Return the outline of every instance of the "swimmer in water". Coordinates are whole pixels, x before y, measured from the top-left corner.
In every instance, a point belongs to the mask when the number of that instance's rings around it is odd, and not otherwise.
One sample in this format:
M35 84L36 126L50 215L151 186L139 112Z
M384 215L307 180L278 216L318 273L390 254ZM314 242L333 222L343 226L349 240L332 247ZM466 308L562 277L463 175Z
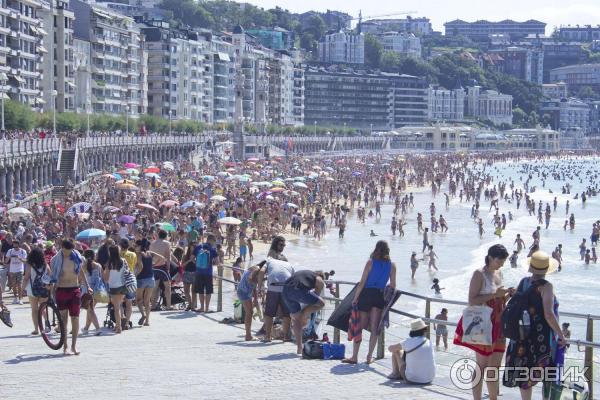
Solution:
M378 236L372 229L370 232L370 236L373 237Z

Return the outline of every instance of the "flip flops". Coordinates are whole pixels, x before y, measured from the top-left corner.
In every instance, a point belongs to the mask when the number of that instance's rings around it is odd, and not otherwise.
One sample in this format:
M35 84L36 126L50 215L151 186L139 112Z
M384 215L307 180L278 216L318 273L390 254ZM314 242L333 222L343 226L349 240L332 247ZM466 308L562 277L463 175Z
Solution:
M357 364L357 361L354 361L346 358L341 361L342 363L354 365Z

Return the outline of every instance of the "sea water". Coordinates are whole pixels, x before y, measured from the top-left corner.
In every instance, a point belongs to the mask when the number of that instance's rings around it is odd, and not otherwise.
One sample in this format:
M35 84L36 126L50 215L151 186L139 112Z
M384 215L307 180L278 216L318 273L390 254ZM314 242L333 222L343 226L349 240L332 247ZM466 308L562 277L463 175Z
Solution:
M359 280L364 267L378 240L387 240L390 246L392 261L397 265L397 287L402 290L433 297L432 278L439 278L443 299L467 301L469 280L474 270L483 266L485 254L491 245L501 242L512 254L516 234L520 233L527 246L520 254L518 268L511 268L508 259L501 271L505 287L516 287L521 278L529 275L525 264L527 249L533 242L531 234L539 224L541 228L541 249L550 254L560 242L563 246L563 271L548 275L560 304L560 310L588 314L600 314L600 281L598 272L600 264L585 265L580 259L579 248L582 238L586 238L589 249L592 223L600 218L600 196L588 198L584 205L580 199L574 199L575 194L584 191L589 184L587 177L582 174L585 170L600 171L599 159L579 159L575 161L556 160L536 161L538 165L550 168L568 169L572 175L574 169L579 170L582 178L574 176L566 181L556 181L550 176L542 187L542 178L534 174L528 185L537 189L530 195L536 204L536 215L529 216L523 198L520 209L500 199L500 214L511 211L514 217L500 238L494 235L493 218L495 211L482 196L479 215L484 221L485 234L480 238L476 222L470 215L472 202L460 202L459 197L452 198L447 209L443 192L447 192L447 185L443 185L441 193L433 198L430 187L414 189L414 206L405 217L405 237L393 236L390 227L394 205L387 197L381 209L382 218L366 218L365 224L358 222L355 209L349 213L345 237L340 239L337 228L331 225L326 236L320 242L303 234L289 240L284 254L299 268L335 270L335 279L355 282ZM430 205L433 201L436 207L436 219L442 213L450 229L445 233L429 233L429 241L438 257L437 264L439 272L428 271L427 262L421 261L414 281L411 280L410 257L414 250L422 258L422 234L417 232L416 212L423 213L423 227L429 227ZM522 188L527 176L522 173L522 162L493 164L484 168L495 178L489 186L513 180L516 188ZM418 315L425 315L424 301L402 295L395 308ZM558 201L557 209L553 212L548 230L537 221L537 203L542 200L544 209L547 202L551 207L555 196ZM458 321L463 307L432 303L430 316L434 317L444 307L449 308L449 321ZM561 318L561 322L571 322L572 338L585 339L585 319ZM394 336L394 328L399 328L395 336L406 337L407 318L394 316L390 334ZM575 213L576 225L574 230L562 230L566 218L565 203L570 200L570 213ZM571 185L571 194L562 194L561 188L568 181ZM600 327L596 326L594 337L597 342L600 338ZM342 297L352 287L342 286ZM479 164L470 168L482 170L484 165ZM451 342L454 328L449 326ZM379 236L370 237L371 229ZM572 350L572 356L578 357L577 352Z

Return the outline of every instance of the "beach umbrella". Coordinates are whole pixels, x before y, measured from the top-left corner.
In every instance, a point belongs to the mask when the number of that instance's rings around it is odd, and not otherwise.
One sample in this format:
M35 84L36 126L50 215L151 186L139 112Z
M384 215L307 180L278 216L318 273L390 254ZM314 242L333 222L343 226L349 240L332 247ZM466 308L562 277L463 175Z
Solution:
M213 181L215 178L215 176L209 175L204 175L203 178L205 181Z
M299 208L298 205L297 205L293 203L286 203L287 206L291 208Z
M278 186L285 186L285 182L284 182L280 180L275 180L271 182L273 184L271 185Z
M126 170L127 174L132 175L139 175L140 171L134 168L130 168Z
M145 173L145 177L150 178L161 179L160 175L156 173L150 172L152 173Z
M229 161L231 162L226 162L224 165L224 166L229 168L230 167L235 167L236 165L236 163L234 162Z
M293 181L303 182L307 179L306 178L302 176L298 176L293 178L295 180Z
M117 173L113 173L112 175L115 179L119 181L119 180L123 180L123 179L122 175L121 175Z
M89 229L87 229L78 233L76 237L77 240L83 240L100 239L104 239L106 236L106 232L102 230L93 228Z
M115 174L111 174L107 173L108 174L103 174L102 177L107 178L114 179L116 180Z
M263 181L261 182L257 182L255 183L257 187L258 186L265 187L269 187L273 186L271 182Z
M285 189L281 187L276 187L269 190L272 191L270 192L276 193L285 191Z
M136 182L140 180L141 179L137 176L133 175L134 176L130 176L129 179L130 180L134 182Z
M121 215L121 216L117 218L117 222L122 223L128 224L132 224L135 220L136 219L134 216L128 215Z
M158 209L155 207L149 204L145 203L138 203L137 205L136 203L136 208L146 210L154 211L158 212Z
M236 218L232 217L225 217L220 219L217 221L221 224L232 225L239 225L243 222L242 221Z
M224 201L227 199L224 196L220 195L215 195L210 198L211 200L217 202Z
M161 170L157 167L149 167L143 170L145 171L143 172L148 173L159 173L160 171Z
M229 172L225 171L221 171L216 174L220 177L226 177L230 176Z
M129 183L120 183L116 185L116 188L120 190L125 190L136 191L140 189L134 184L130 183Z
M90 213L80 213L76 214L77 217L80 221L84 221L89 219L90 215Z
M69 207L66 213L67 214L73 216L79 213L82 213L87 212L91 209L92 205L90 203L86 202L78 202Z
M168 232L175 232L176 230L175 226L168 222L160 222L155 225L164 230Z
M268 195L264 197L266 198L264 199L269 200L274 200L274 197L272 195Z
M248 158L247 161L250 162L258 162L259 160L259 159L255 157L250 157L252 158Z
M136 168L140 167L140 165L132 162L128 162L124 164L124 167L127 168Z
M104 207L103 211L106 213L112 213L120 211L120 208L113 206L109 205L109 206Z
M135 184L135 182L133 180L129 179L121 179L123 180L116 181L115 184Z
M168 208L172 207L178 204L178 202L174 200L166 200L161 203L160 202L160 206Z
M232 173L236 171L236 169L232 167L228 168L227 167L226 171Z
M16 207L11 209L7 211L9 218L10 218L14 220L22 218L29 218L33 215L32 214L28 209L21 207Z
M181 209L185 209L193 207L196 208L200 208L204 206L204 204L200 202L194 200L191 200L187 201L180 206Z
M356 177L362 175L362 173L358 171L354 171L353 173L352 171L352 176Z
M309 187L304 183L302 182L295 182L293 185L294 187L301 188L305 189Z
M171 164L164 164L163 167L165 169L170 170L172 170L170 171L175 170L175 166Z

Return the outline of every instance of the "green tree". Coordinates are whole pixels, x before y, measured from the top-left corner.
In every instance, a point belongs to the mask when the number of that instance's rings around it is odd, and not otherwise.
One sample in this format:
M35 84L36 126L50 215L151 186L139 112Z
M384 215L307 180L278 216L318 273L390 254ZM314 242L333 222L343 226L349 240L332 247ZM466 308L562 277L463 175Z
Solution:
M305 50L308 51L314 52L316 47L317 47L317 42L314 37L312 33L308 32L303 32L300 38L300 47Z
M400 57L398 53L393 51L384 51L380 59L380 66L383 71L390 72L396 72L399 70L401 61Z
M534 128L535 127L539 124L539 116L537 112L535 111L531 111L528 116L527 119L527 123L528 127Z
M383 46L375 36L369 33L364 36L364 52L365 64L371 67L375 68L379 68L381 59L383 52Z
M4 100L4 112L5 128L8 130L30 130L35 126L36 116L29 106L10 100Z
M592 99L597 97L597 95L593 88L589 86L582 86L578 91L576 96L582 99Z
M81 129L80 123L81 123L79 116L74 113L66 112L64 113L58 113L56 117L56 127L58 132L73 131Z
M304 28L304 33L308 33L312 34L312 35L315 40L319 40L324 34L326 30L326 26L324 20L320 16L315 14L310 16L307 22L305 30Z
M523 127L527 121L527 115L521 108L517 107L513 109L513 125Z
M544 113L541 118L541 125L544 127L550 126L552 122L552 118L550 114L546 113Z

